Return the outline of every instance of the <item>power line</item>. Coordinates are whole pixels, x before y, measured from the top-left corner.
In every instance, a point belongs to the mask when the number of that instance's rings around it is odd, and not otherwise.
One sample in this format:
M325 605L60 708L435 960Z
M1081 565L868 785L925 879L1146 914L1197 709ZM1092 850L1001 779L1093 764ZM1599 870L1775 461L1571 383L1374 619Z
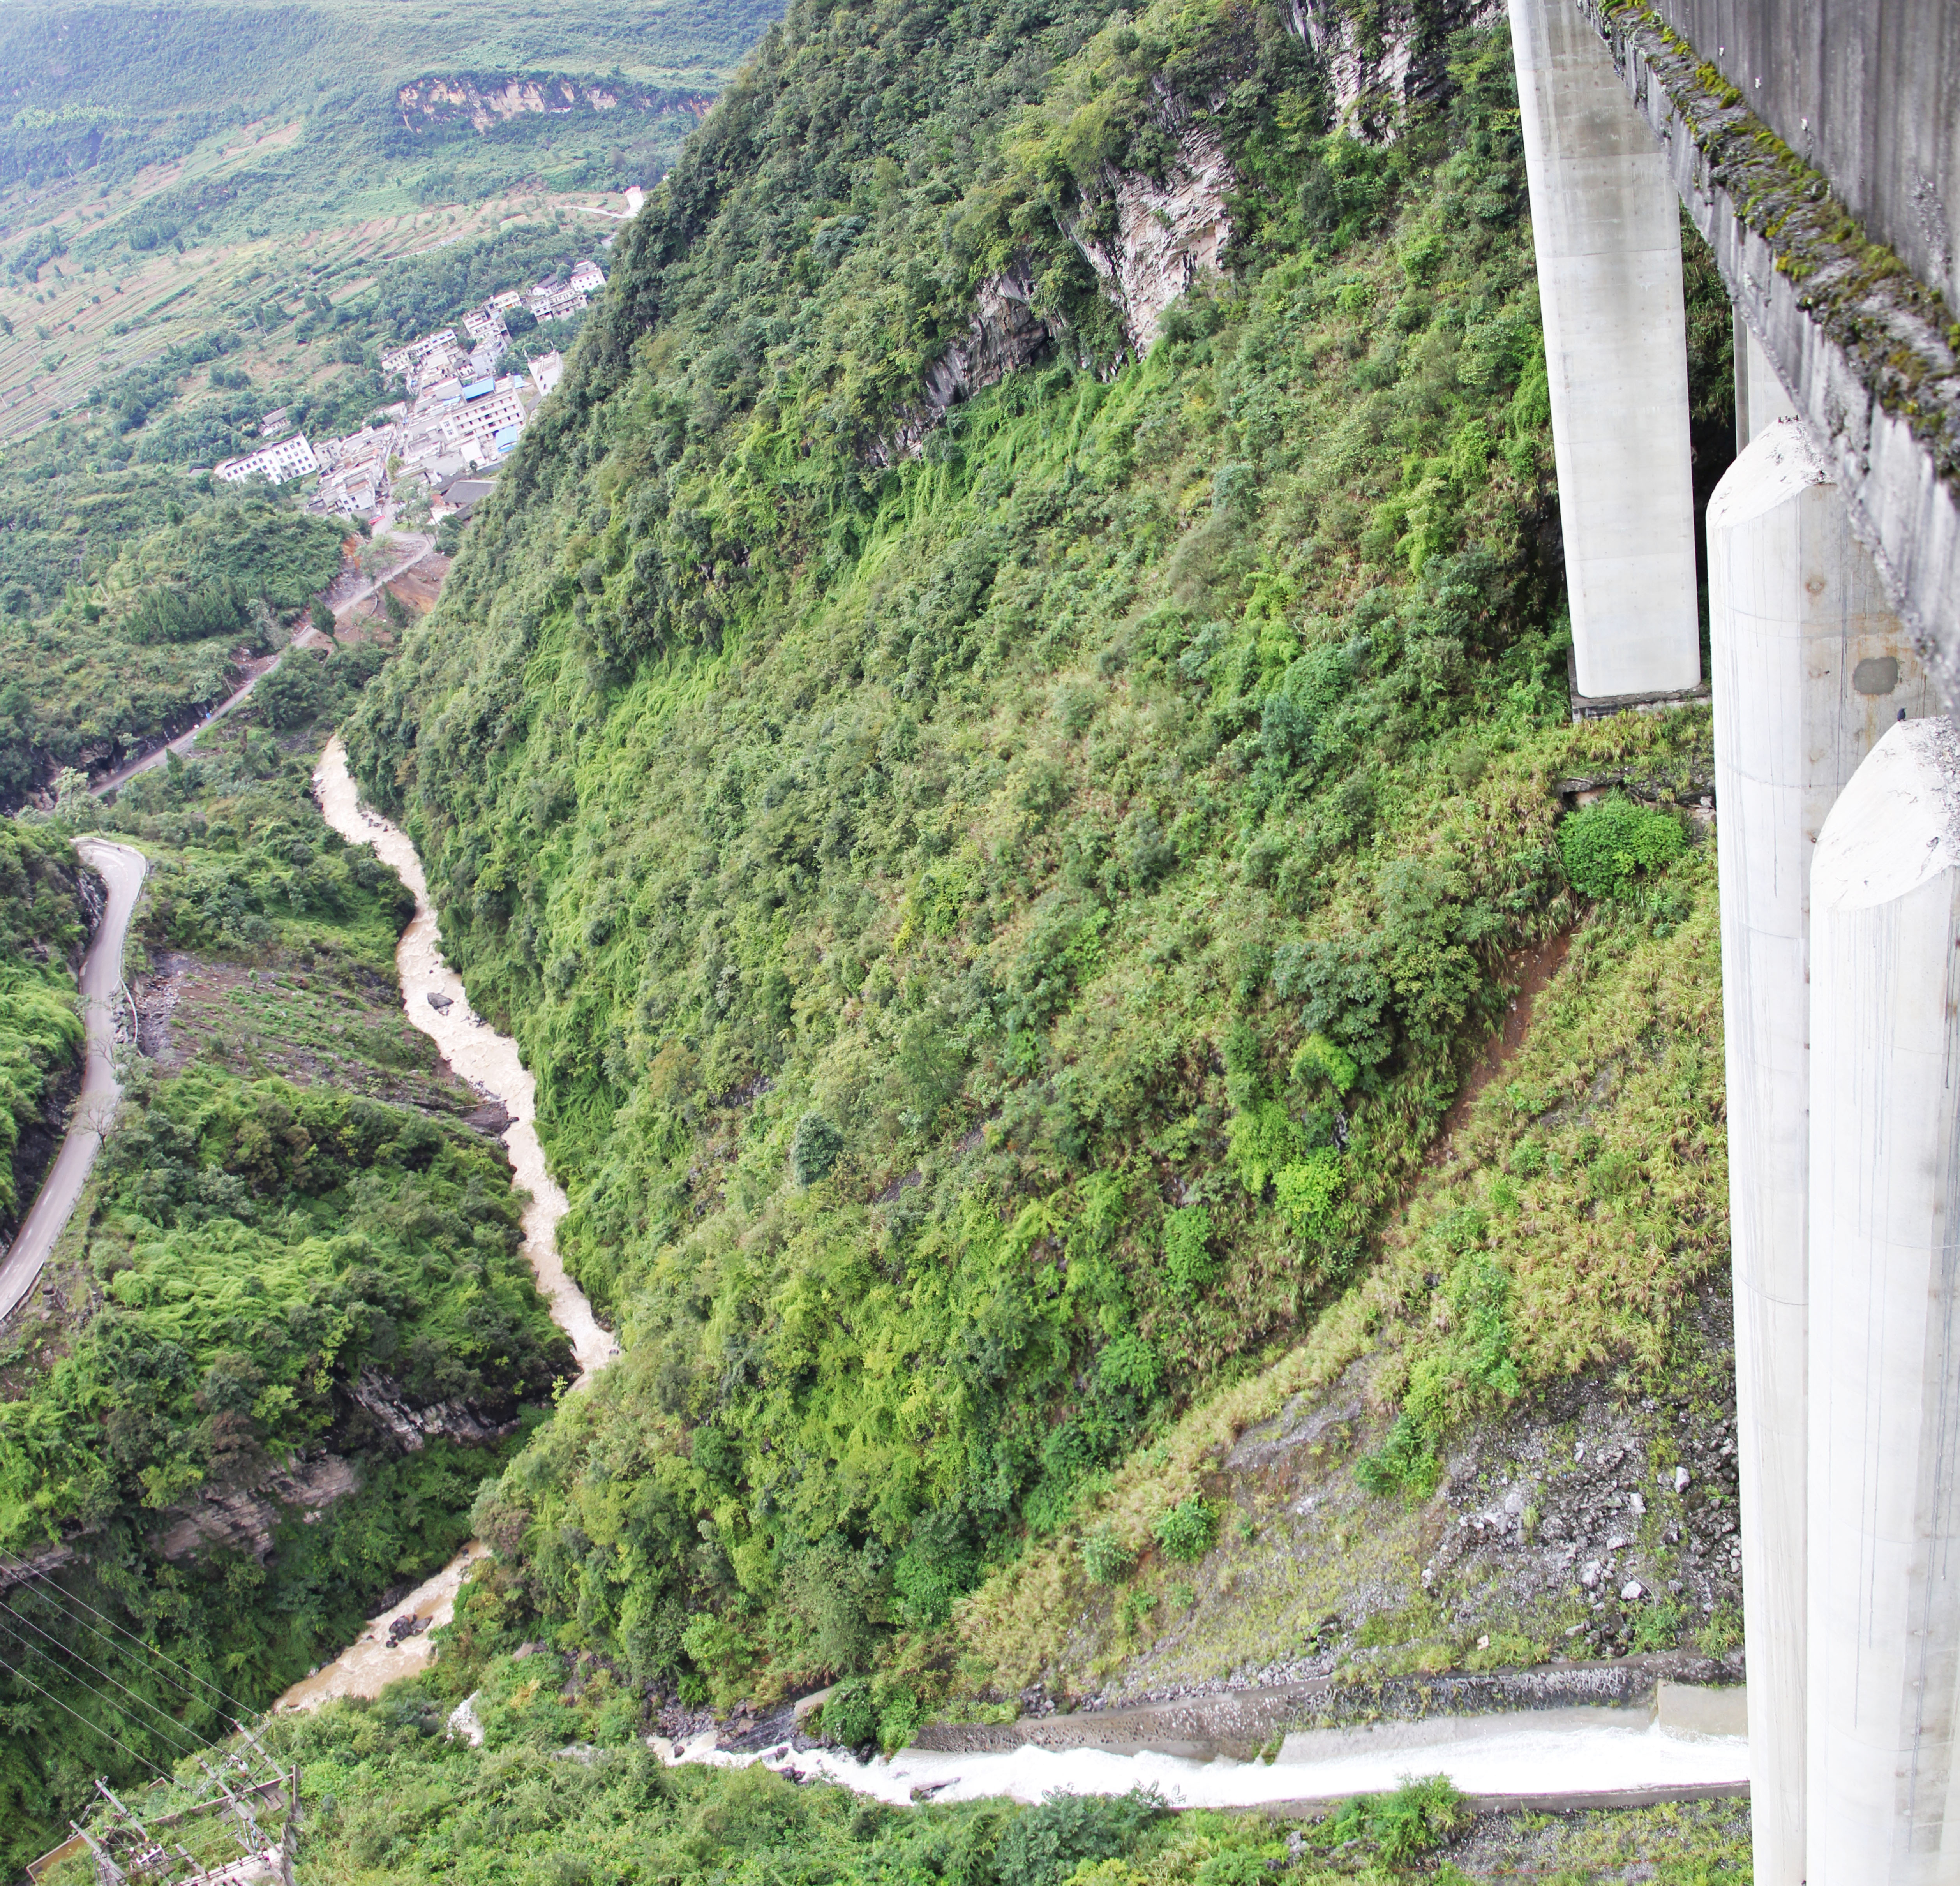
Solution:
M158 1716L168 1727L170 1738L178 1741L186 1753L192 1753L206 1744L201 1741L185 1741L177 1732L182 1726L168 1712L82 1656L79 1652L13 1610L11 1606L0 1601L0 1612L32 1630L97 1675ZM147 1732L153 1735L157 1732L151 1729Z
M75 1710L0 1658L0 1668L91 1729L133 1760L148 1767L167 1783L173 1777L148 1757L129 1748L99 1725Z
M113 1650L121 1648L109 1635L65 1608L59 1601L62 1595L59 1587L50 1585L49 1593L33 1593L30 1595L40 1597L43 1601L49 1603L58 1617L66 1624L76 1629L89 1632ZM187 1701L204 1701L179 1678L170 1675L167 1669L157 1673L181 1692ZM4 1600L0 1600L0 1611L4 1611L46 1636L50 1633L40 1632L40 1627L24 1614L15 1611ZM167 1664L172 1662L138 1638L132 1637L132 1641L162 1662ZM89 1660L81 1657L78 1651L64 1643L61 1646L70 1654L85 1663ZM88 1666L109 1681L116 1681L107 1673L91 1663ZM215 1691L221 1697L224 1696L223 1691ZM233 1700L227 1697L226 1701ZM207 1701L206 1707L211 1706ZM60 1641L51 1638L52 1641Z
M47 1587L59 1608L73 1605L99 1618L160 1662L180 1671L192 1681L210 1690L235 1708L248 1714L257 1714L250 1706L174 1659L109 1616L54 1582L46 1573L10 1554L0 1553L0 1570L14 1570ZM110 1642L105 1633L76 1617L72 1621ZM10 1567L5 1562L10 1559L14 1561Z
M22 1639L23 1646L30 1653L40 1656L57 1674L94 1696L129 1729L135 1732L155 1737L158 1732L138 1720L132 1719L122 1707L103 1692L77 1677L45 1651ZM197 1751L197 1747L186 1748L178 1744L183 1754L195 1754ZM24 1673L18 1672L24 1681L32 1682ZM41 1686L33 1685L38 1690ZM42 1690L43 1694L50 1694Z

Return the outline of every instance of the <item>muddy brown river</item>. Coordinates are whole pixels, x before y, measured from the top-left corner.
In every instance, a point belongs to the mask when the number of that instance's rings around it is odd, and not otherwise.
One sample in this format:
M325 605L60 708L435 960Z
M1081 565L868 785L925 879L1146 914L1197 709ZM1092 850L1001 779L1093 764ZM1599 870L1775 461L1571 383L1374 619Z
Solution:
M369 846L397 872L414 895L416 913L399 942L396 959L405 1010L412 1025L431 1037L457 1076L501 1103L512 1122L504 1137L518 1185L530 1195L522 1215L525 1252L551 1315L571 1340L582 1384L619 1352L612 1335L599 1325L588 1300L567 1274L556 1247L556 1227L568 1207L565 1195L549 1172L535 1125L536 1089L514 1042L473 1013L462 981L441 953L440 933L418 854L406 832L361 804L338 735L327 745L315 774L315 787L326 822L348 842ZM473 1541L438 1573L372 1620L348 1650L287 1691L278 1706L311 1709L336 1696L377 1696L384 1685L424 1668L432 1654L427 1630L449 1621L457 1593L470 1563L486 1549ZM403 1615L413 1615L425 1627L391 1648L387 1642L390 1624Z

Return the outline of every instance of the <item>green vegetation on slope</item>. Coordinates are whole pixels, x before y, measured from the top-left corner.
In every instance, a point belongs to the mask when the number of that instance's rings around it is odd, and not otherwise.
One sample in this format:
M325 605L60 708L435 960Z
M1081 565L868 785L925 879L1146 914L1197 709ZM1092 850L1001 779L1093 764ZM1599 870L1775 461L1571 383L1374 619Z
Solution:
M41 1124L49 1077L74 1062L82 1045L82 1026L75 1005L75 972L84 935L82 911L77 893L78 862L65 834L0 821L0 1227L11 1228L30 1201L21 1196L16 1164L23 1131Z
M478 1006L506 1016L538 1076L542 1121L574 1201L563 1241L581 1282L619 1319L628 1353L513 1466L477 1517L562 1644L607 1647L641 1679L725 1700L881 1665L880 1734L896 1740L956 1674L934 1630L966 1590L1071 1517L1191 1399L1302 1330L1357 1271L1456 1096L1471 1047L1507 999L1507 953L1573 921L1545 769L1565 716L1562 641L1539 551L1550 521L1548 422L1507 46L1499 33L1458 46L1453 98L1385 151L1325 135L1323 81L1279 11L1226 6L1058 17L1032 49L1008 16L914 5L877 17L793 10L628 237L567 384L473 526L436 615L364 700L349 739L368 790L410 819ZM1066 229L1104 216L1121 175L1169 161L1163 111L1231 161L1236 269L1171 310L1148 359L1117 367L1114 320ZM1019 256L1055 337L1050 361L962 406L894 472L870 453L989 272Z
M342 568L342 523L303 515L278 495L197 485L123 486L82 501L106 526L72 547L63 546L54 507L94 482L86 472L68 481L49 506L21 519L23 539L0 557L19 591L37 560L70 561L34 574L50 587L58 570L65 591L62 602L36 620L0 619L0 658L9 677L0 692L0 808L17 806L58 768L108 763L183 727L235 685L237 657L270 650L282 618L292 619Z
M1542 1397L1583 1377L1601 1404L1662 1401L1644 1484L1671 1477L1684 1441L1706 1433L1733 1395L1725 1343L1711 1356L1691 1299L1723 1279L1728 1241L1713 843L1677 809L1699 799L1712 769L1707 715L1697 712L1548 727L1492 761L1469 797L1492 806L1548 802L1560 776L1624 773L1653 803L1608 799L1558 828L1564 856L1598 860L1600 837L1634 829L1676 862L1608 876L1613 895L1584 913L1558 973L1537 994L1528 1032L1456 1117L1443 1156L1426 1161L1380 1236L1377 1258L1316 1319L1305 1340L1260 1371L1196 1398L1154 1443L1085 1493L1071 1528L1029 1546L975 1593L957 1619L962 1669L1007 1695L1039 1681L1077 1694L1202 1683L1321 1656L1360 1681L1379 1671L1510 1667L1585 1651L1606 1655L1696 1640L1712 1655L1732 1648L1734 1617L1724 1606L1632 1602L1536 1572L1531 1554L1501 1572L1437 1561L1436 1508L1426 1503L1468 1428L1515 1413L1513 1443ZM1621 1526L1653 1592L1707 1574L1678 1507L1657 1493ZM1244 1430L1282 1415L1287 1430L1312 1434L1292 1477L1271 1484L1256 1460L1236 1471L1223 1462ZM1200 1499L1216 1503L1220 1544L1195 1579L1158 1546L1166 1514ZM1531 1477L1541 1518L1558 1508L1563 1468L1510 1469ZM892 1670L873 1687L896 1694L906 1673ZM1736 1589L1725 1563L1716 1590ZM1672 1423L1692 1407L1691 1434Z
M392 949L413 903L391 870L329 831L307 796L307 759L283 757L263 733L237 729L224 750L142 777L103 822L137 838L154 860L138 932L234 976L256 995L257 1026L282 1050L303 991L328 1078L303 1084L248 1076L217 1053L196 1057L172 1078L138 1060L67 1261L53 1271L59 1309L11 1325L0 1360L0 1551L25 1556L63 1539L82 1548L56 1573L63 1596L16 1589L0 1651L0 1706L11 1727L0 1761L7 1864L30 1858L91 1794L95 1773L128 1780L226 1725L217 1697L183 1692L135 1643L77 1635L75 1598L253 1707L350 1640L381 1591L424 1576L463 1541L475 1489L501 1455L441 1438L407 1455L371 1405L378 1391L466 1436L512 1426L569 1372L566 1348L533 1286L502 1150L443 1116L384 1104L356 1092L364 1055L396 1082L404 1054L371 1025L360 990L392 984ZM0 842L66 848L67 831L8 821ZM144 1707L90 1687L88 1662L142 1695ZM237 1531L241 1509L275 1531L270 1557ZM320 1476L329 1455L352 1463L352 1491ZM360 1026L329 1020L336 987Z

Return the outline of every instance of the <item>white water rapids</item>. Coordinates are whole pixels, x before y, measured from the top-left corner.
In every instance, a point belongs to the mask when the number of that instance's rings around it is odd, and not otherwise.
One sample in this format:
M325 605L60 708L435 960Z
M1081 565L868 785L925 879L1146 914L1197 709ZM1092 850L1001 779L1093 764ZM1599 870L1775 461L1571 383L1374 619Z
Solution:
M750 1760L830 1780L894 1805L924 1799L948 1802L1002 1797L1033 1803L1053 1792L1112 1795L1153 1786L1173 1805L1197 1808L1242 1808L1392 1790L1410 1775L1445 1774L1465 1794L1542 1796L1733 1787L1748 1779L1748 1741L1740 1735L1704 1735L1668 1729L1638 1708L1572 1707L1472 1718L1444 1717L1288 1735L1272 1763L1081 1748L1055 1750L1026 1744L1010 1751L957 1754L913 1749L864 1762L838 1751L773 1749L752 1758L714 1751L709 1735L676 1747L653 1741L667 1760L733 1766Z
M717 1751L711 1733L680 1745L650 1738L665 1760L732 1766L756 1760L826 1779L889 1802L999 1796L1032 1802L1053 1791L1112 1794L1154 1785L1171 1801L1189 1806L1240 1807L1391 1789L1408 1773L1446 1773L1466 1793L1546 1795L1732 1785L1747 1780L1748 1742L1742 1735L1674 1732L1637 1709L1583 1707L1290 1735L1271 1764L1084 1748L1053 1750L1026 1744L1012 1751L959 1754L914 1750L866 1763L829 1749L794 1752L786 1744L757 1757ZM338 736L323 754L315 781L326 821L349 841L371 846L413 891L417 909L396 954L406 1010L414 1025L433 1038L457 1074L501 1101L514 1121L506 1137L518 1183L532 1194L523 1217L526 1251L554 1318L571 1339L583 1382L619 1352L558 1256L555 1231L568 1202L547 1170L535 1127L535 1084L514 1042L473 1014L460 979L445 962L420 860L408 835L361 804ZM432 1654L428 1630L449 1621L460 1583L484 1547L473 1542L447 1566L370 1625L345 1653L288 1691L279 1706L310 1709L335 1696L376 1697L387 1684L425 1668ZM390 1620L409 1614L425 1627L391 1648L386 1640ZM428 1003L431 992L450 999L446 1010Z

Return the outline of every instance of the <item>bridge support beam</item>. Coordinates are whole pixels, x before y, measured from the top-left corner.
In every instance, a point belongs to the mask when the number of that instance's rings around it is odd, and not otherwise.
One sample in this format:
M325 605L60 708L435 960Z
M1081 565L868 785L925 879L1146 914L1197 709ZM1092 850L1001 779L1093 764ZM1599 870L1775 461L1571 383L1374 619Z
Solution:
M1807 933L1812 854L1831 806L1901 710L1916 716L1938 711L1927 676L1887 604L1870 558L1852 536L1839 492L1799 425L1789 419L1771 426L1737 459L1712 498L1707 515L1735 1311L1745 1602L1749 1673L1755 1868L1759 1886L1795 1886L1804 1878L1806 1396L1806 1174L1809 1116Z
M1954 1734L1960 1693L1960 739L1943 719L1895 726L1869 758L1831 813L1818 846L1812 875L1809 1500L1809 1886L1942 1886L1960 1875L1960 1803Z
M1577 687L1590 698L1650 696L1697 688L1701 671L1679 214L1665 157L1621 85L1608 49L1571 0L1509 0L1545 342Z

